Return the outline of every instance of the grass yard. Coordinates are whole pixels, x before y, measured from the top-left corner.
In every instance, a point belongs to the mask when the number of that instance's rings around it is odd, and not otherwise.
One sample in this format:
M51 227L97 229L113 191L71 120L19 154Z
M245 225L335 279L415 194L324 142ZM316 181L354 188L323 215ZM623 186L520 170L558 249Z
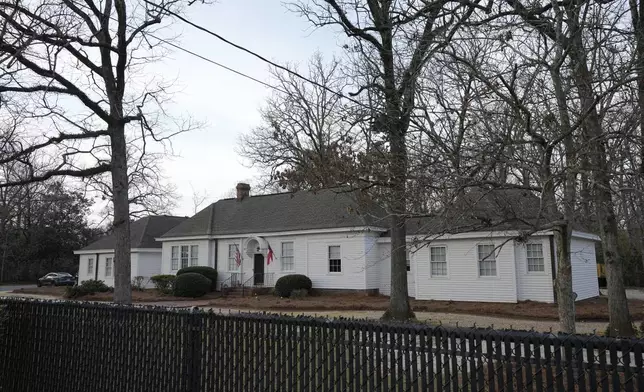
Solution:
M266 295L254 297L222 297L210 301L210 305L216 307L263 310L306 311L322 311L365 310L384 311L387 307L389 298L384 296L369 296L354 294L327 294L299 299L280 298L272 295ZM529 301L517 303L494 303L410 300L414 311L449 313L489 316L500 316L517 319L550 320L558 320L556 305ZM607 297L602 297L581 301L576 304L577 321L608 321ZM644 320L644 300L628 300L633 320L638 321Z

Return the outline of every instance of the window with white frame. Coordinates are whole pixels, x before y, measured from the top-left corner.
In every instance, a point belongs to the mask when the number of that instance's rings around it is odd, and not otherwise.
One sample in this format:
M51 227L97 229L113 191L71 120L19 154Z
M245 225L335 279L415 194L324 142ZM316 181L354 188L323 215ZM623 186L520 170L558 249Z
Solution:
M189 246L185 245L182 245L181 248L181 268L185 268L189 266Z
M179 268L179 246L172 246L171 249L171 269L174 270L178 270Z
M342 272L341 248L340 246L328 246L329 268L329 272L334 273L338 273Z
M293 242L281 242L281 256L280 258L282 271L294 271L294 259Z
M528 272L545 272L545 267L543 253L543 247L541 243L526 243L527 260Z
M431 246L430 249L430 273L432 277L447 277L447 271L446 246Z
M410 272L411 268L411 257L410 250L408 249L406 249L406 271L409 272Z
M88 274L93 274L94 272L94 258L90 258L88 259L87 270Z
M237 250L237 246L234 244L229 244L228 251L228 270L231 271L237 271L239 268L239 264L238 266L236 256Z
M113 258L108 257L108 258L105 259L105 276L108 277L112 276Z
M479 276L496 276L497 274L496 262L495 253L495 246L492 244L487 244L483 245L478 245L478 254Z
M190 265L193 266L197 266L198 264L198 245L192 245L190 248Z

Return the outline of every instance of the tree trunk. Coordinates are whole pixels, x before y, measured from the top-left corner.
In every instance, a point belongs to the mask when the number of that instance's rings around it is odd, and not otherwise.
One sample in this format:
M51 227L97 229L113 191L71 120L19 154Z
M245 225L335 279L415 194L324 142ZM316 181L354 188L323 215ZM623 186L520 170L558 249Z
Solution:
M631 0L630 3L630 8L635 41L636 63L635 67L637 79L638 95L639 120L640 138L640 181L636 182L638 186L639 195L644 194L644 187L641 180L644 175L644 2ZM633 211L639 207L639 212L637 212L640 233L644 233L644 221L641 216L644 215L644 198L640 197L640 203L632 203ZM644 266L644 243L641 234L636 237L636 245L643 268Z
M406 195L407 155L404 132L399 128L390 130L391 152L390 172L392 176L392 182L390 208L392 214L391 219L391 287L389 307L382 318L402 321L415 318L410 306L408 295L408 285L406 265L406 229L405 225Z
M552 68L550 72L556 97L560 123L560 131L564 138L566 165L564 188L563 207L565 224L554 227L554 238L557 250L557 273L555 281L559 319L562 332L572 334L576 332L575 315L575 307L573 295L573 287L571 257L571 244L572 226L574 222L574 205L576 197L576 171L574 167L577 149L573 139L568 106L559 68ZM552 174L550 169L547 174L549 175L548 187L544 187L544 192L549 192L548 199L552 205L548 210L549 214L558 214L555 192L555 187L552 181ZM563 49L559 48L557 52L557 61L563 56ZM556 215L550 215L551 220Z
M606 160L606 152L605 141L600 118L594 100L593 79L588 67L576 10L569 12L576 15L569 19L569 24L571 40L570 55L572 64L574 81L581 103L581 112L587 115L583 124L585 140L589 149L589 160L593 184L594 200L601 238L607 278L609 314L609 331L610 335L627 336L633 336L634 332L625 291L623 273L623 262L620 256L618 246L618 227L612 198L608 164Z
M570 249L572 228L568 225L557 227L554 232L554 237L557 250L557 270L556 283L557 297L558 313L561 331L567 333L572 334L576 333L573 292L571 258Z
M113 204L114 210L113 233L116 239L114 259L114 302L124 304L130 304L132 299L131 292L131 263L130 252L131 248L129 210L126 139L125 138L124 128L122 125L111 130L112 174Z

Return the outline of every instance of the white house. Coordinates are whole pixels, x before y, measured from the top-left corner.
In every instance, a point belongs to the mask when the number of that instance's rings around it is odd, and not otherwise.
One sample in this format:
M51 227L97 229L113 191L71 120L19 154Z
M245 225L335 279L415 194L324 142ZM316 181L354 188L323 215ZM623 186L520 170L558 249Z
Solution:
M279 277L295 273L307 275L317 290L351 290L389 295L390 289L390 241L386 214L378 208L356 200L355 194L330 190L251 196L248 184L237 184L237 198L219 200L188 219L182 220L157 238L159 248L153 253L139 252L136 263L133 255L133 276L141 273L140 256L147 253L146 274L158 273L173 274L182 267L195 265L210 266L218 270L218 287L246 286L272 286ZM536 301L554 302L555 251L552 232L532 229L542 220L539 199L521 190L487 191L470 191L441 216L410 219L407 224L409 296L419 299L498 302ZM573 287L579 300L600 295L596 272L595 246L598 236L575 230L572 237ZM97 272L88 270L89 260L97 247L91 244L92 252L81 250L81 280ZM110 257L106 249L103 259Z
M236 198L220 200L179 224L158 238L162 245L161 273L170 274L187 265L204 265L218 269L218 286L272 286L280 276L295 273L307 275L316 289L351 290L387 294L390 290L390 244L385 213L375 207L365 208L364 204L356 202L352 194L330 190L251 196L248 184L238 184ZM545 231L526 233L532 225L529 215L538 215L539 200L525 191L507 191L471 192L449 213L437 218L428 217L409 221L407 242L409 295L418 299L500 302L514 302L526 300L555 302L553 283L556 264L552 233ZM600 239L592 234L575 231L572 238L573 288L580 300L600 295L596 273L595 242ZM471 200L475 206L462 201ZM272 249L273 259L268 260Z
M166 216L148 216L131 223L130 227L131 251L131 277L143 276L149 286L149 277L161 273L161 243L154 239L186 219L186 217ZM103 280L108 286L113 286L114 280L114 271L113 267L114 255L115 237L111 234L103 237L83 248L74 252L79 256L79 267L78 272L79 282L92 279Z

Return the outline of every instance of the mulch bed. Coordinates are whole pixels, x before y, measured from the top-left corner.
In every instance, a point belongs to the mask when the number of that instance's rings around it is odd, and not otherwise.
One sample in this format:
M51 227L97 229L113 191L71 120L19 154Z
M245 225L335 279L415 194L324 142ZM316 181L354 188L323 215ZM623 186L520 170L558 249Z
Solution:
M353 294L340 294L336 295L323 295L297 299L280 298L275 296L267 295L252 297L223 297L210 301L211 306L226 308L242 308L258 310L309 311L323 311L362 310L385 311L388 305L389 297L381 296L368 296ZM411 300L413 311L451 313L490 316L501 316L518 319L551 320L558 320L557 308L555 304L550 304L528 301L516 303L493 303ZM601 297L581 301L576 304L577 321L608 321L607 297ZM644 320L644 301L638 300L630 300L629 305L633 320L640 321Z
M252 297L221 296L217 291L197 299L201 300L209 300L209 305L215 307L261 310L296 311L323 311L362 310L385 311L388 305L389 297L383 296L369 296L358 294L326 294L297 299L282 298L271 295L263 295ZM517 319L550 320L558 320L556 305L529 301L514 303L494 303L411 300L411 304L414 311L464 314L490 316L500 316ZM576 306L577 321L608 321L607 297L599 297L578 302ZM195 299L159 294L155 289L133 292L133 302L186 301L194 301ZM62 297L65 287L41 287L35 288L13 290L14 293L36 294ZM629 300L629 306L633 320L639 322L644 321L644 300ZM112 301L112 293L101 293L81 298L79 300Z

